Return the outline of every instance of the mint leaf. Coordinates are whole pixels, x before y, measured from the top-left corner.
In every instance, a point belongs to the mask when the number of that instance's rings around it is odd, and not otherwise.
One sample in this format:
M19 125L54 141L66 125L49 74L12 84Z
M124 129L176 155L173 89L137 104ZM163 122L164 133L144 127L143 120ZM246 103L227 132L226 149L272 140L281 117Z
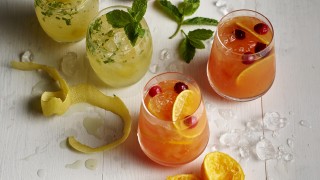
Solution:
M188 39L191 45L196 48L199 49L204 49L205 47L205 46L202 42L201 40L197 39L193 39L189 37Z
M191 31L188 33L188 37L191 39L206 40L212 37L213 33L213 31L205 29L198 29Z
M200 0L183 0L185 1L179 4L179 8L178 8L180 13L186 16L190 16L191 15L199 8L200 4Z
M147 7L147 0L134 0L132 6L131 10L130 11L128 10L133 18L136 22L140 22L142 19L146 11Z
M139 36L139 32L141 28L139 27L139 23L133 22L135 23L130 23L125 26L124 29L127 36L130 41L131 45L134 46Z
M180 54L184 60L188 63L190 63L193 58L195 54L195 47L192 46L187 38L184 38L182 42L181 42L179 46L179 50Z
M174 20L179 23L183 20L183 16L180 12L178 8L171 3L170 1L166 0L157 0L157 1L160 5Z
M217 20L203 17L195 17L193 18L184 20L182 23L184 25L207 25L216 26L218 25L218 21Z
M133 22L133 18L132 17L129 13L122 10L114 10L112 11L107 13L106 16L108 23L111 24L113 28L122 28L129 24L129 23Z

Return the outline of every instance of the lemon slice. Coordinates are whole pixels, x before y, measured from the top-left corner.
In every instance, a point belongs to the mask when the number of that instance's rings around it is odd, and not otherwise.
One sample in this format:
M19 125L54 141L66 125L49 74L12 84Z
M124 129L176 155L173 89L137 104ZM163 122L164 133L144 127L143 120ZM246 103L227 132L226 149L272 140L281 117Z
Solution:
M107 96L105 95L95 87L87 84L82 84L75 86L69 88L68 84L66 82L60 75L56 69L54 68L39 64L28 62L19 62L14 61L10 64L14 68L22 70L36 70L40 69L46 71L54 80L58 81L61 90L56 92L44 92L41 96L41 105L44 116L48 116L56 114L60 115L67 111L70 106L77 103L84 102L91 104L91 105L99 107L114 113L120 116L124 123L123 133L122 137L115 141L105 145L98 147L91 147L83 144L79 142L73 137L68 137L68 142L74 149L84 153L90 153L107 150L115 147L119 145L125 141L130 134L132 121L128 110L124 103L116 96Z
M239 22L236 22L236 25L242 28L257 38L262 42L267 45L270 43L269 41L265 39L255 32L243 24Z
M238 162L228 155L224 153L215 151L217 152L213 152L206 155L202 164L201 171L202 179L207 180L224 180L228 179L237 180L244 180L245 176L243 171L241 167L238 163Z
M236 84L239 86L246 86L252 84L261 84L261 86L266 86L262 84L264 82L268 83L265 85L270 85L269 81L273 79L273 76L269 75L270 74L274 74L275 72L275 63L274 65L275 56L273 53L265 58L258 61L251 65L245 69L237 76L236 80ZM260 80L263 79L263 81ZM267 79L269 78L270 80Z
M168 176L166 180L200 180L196 175L192 174L180 174L178 175L172 176Z

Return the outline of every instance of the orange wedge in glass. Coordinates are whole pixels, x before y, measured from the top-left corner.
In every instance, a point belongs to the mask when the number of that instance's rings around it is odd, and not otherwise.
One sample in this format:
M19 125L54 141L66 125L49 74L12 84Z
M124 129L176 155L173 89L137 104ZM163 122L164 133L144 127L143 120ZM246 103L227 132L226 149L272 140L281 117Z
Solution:
M245 176L243 171L241 167L238 163L238 162L228 155L224 153L215 151L217 152L213 152L206 155L202 165L201 170L202 179L207 180L244 180Z
M245 30L257 38L263 43L268 45L270 42L266 39L261 36L255 32L254 31L243 24L239 22L236 22L236 25Z

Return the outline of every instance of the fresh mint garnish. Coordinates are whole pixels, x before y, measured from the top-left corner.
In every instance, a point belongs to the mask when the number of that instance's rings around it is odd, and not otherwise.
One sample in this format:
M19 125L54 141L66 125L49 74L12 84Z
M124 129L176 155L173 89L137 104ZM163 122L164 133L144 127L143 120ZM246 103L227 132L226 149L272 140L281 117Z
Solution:
M157 0L157 2L167 14L177 22L177 26L176 30L173 35L168 38L172 39L180 30L182 25L211 25L216 26L218 21L217 20L203 17L197 17L185 20L185 16L189 16L194 14L199 7L200 5L200 0L184 0L183 2L179 3L177 8L175 5L174 5L168 0Z
M179 46L179 50L180 54L185 62L190 63L194 56L196 51L196 49L204 49L205 47L204 43L201 41L211 38L213 34L213 31L205 29L198 29L188 32L188 36L182 29L182 33L183 33L185 37L181 42Z
M106 16L108 23L112 25L113 28L124 28L124 30L132 46L134 46L138 38L139 37L143 37L145 32L140 23L141 19L142 20L147 8L147 0L134 0L134 1L131 8L128 8L128 12L121 10L114 10L106 14Z

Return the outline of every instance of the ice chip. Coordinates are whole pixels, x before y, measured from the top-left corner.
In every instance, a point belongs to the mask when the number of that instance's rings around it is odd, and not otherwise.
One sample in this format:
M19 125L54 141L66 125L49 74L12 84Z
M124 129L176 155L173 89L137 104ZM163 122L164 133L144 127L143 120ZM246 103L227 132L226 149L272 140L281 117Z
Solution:
M154 74L158 73L159 68L158 65L159 64L151 64L149 68L149 72L153 73Z
M289 153L287 153L283 155L283 159L286 161L292 161L294 158L293 154Z
M294 140L290 138L288 138L287 141L288 146L291 148L293 148L294 144Z
M299 122L301 126L308 128L312 128L311 124L307 121L303 120L302 120Z
M276 131L280 129L285 127L287 123L287 119L285 118L280 117L280 114L277 112L271 112L269 113L265 113L264 117L263 118L264 129L274 131Z
M218 7L226 6L227 3L226 0L218 0L214 2L214 4L217 8Z
M241 134L241 133L237 131L233 132L228 132L221 135L219 140L222 145L231 146L237 146L241 137L240 138Z
M172 63L166 68L168 71L177 72L183 73L184 71L184 64L181 62L174 62Z
M258 120L251 120L253 121L249 121L246 123L246 127L250 130L255 131L262 131L263 127L263 125L262 121Z
M248 158L250 155L250 150L248 146L243 146L239 148L240 157L243 158Z
M61 69L64 74L68 76L72 76L76 73L79 68L78 67L77 54L74 52L68 52L67 54L62 57L61 65Z
M276 158L276 152L274 147L272 143L267 139L263 139L257 143L256 146L256 153L259 159L262 160L267 160Z
M234 111L230 109L219 109L218 111L220 116L226 120L231 120L236 118L236 115Z
M28 50L26 51L21 54L20 61L23 62L32 62L33 60L33 55L31 51Z
M162 49L160 53L160 60L165 61L165 60L169 60L171 57L168 49Z

